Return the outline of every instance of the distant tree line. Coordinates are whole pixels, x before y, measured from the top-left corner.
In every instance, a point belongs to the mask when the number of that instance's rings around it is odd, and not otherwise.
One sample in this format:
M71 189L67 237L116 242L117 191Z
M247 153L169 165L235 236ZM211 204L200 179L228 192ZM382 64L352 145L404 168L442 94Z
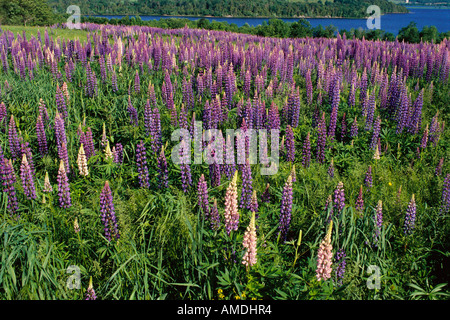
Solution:
M369 5L378 5L383 13L402 12L409 12L404 6L397 5L387 0L319 0L315 1L307 0L124 0L120 1L106 0L77 0L75 4L80 7L82 14L91 15L156 15L187 16L209 16L220 17L224 16L245 17L341 17L363 18L367 16L366 10ZM63 13L69 5L74 4L72 0L49 0L50 6L58 12Z
M270 19L257 26L250 26L247 23L240 27L233 23L214 21L204 18L196 20L192 20L184 18L163 18L159 20L143 20L138 16L133 17L125 16L121 18L113 18L109 19L104 17L83 16L80 21L103 24L122 25L131 25L148 26L169 29L176 29L185 27L212 30L218 30L269 37L291 38L312 37L322 37L331 38L337 36L338 29L331 25L325 27L321 26L312 27L309 21L305 19L300 19L295 22L285 22L280 19ZM379 29L368 30L362 29L338 30L341 35L345 34L348 39L353 38L371 40L378 40L395 41L396 37L400 41L412 43L418 43L421 41L439 43L446 38L450 38L450 31L444 32L439 32L435 26L425 26L420 32L415 22L411 22L408 26L403 27L399 32L397 36L392 33Z

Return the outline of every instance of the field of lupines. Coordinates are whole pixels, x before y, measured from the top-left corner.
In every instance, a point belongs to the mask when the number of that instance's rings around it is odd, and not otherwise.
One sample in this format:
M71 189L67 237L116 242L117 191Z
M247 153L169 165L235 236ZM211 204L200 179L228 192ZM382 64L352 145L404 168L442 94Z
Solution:
M414 44L346 39L277 39L214 31L82 24L82 31L72 30L73 39L53 36L60 27L42 28L33 34L0 32L0 109L1 227L0 299L289 299L448 299L450 271L449 229L450 187L449 102L450 41ZM267 164L249 163L249 141L236 136L232 158L244 157L244 163L173 163L171 154L180 143L171 136L180 127L196 135L195 121L201 121L201 135L212 129L268 130L268 146L261 153L270 156L273 133L279 132L279 162L275 175L260 174ZM203 138L203 154L223 155ZM180 157L193 159L194 151L182 146ZM73 270L80 270L80 287L72 285Z

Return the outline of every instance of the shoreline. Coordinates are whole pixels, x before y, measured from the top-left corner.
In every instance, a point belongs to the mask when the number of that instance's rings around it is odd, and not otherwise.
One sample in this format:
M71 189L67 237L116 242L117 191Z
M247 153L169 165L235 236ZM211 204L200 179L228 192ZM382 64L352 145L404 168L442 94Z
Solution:
M226 19L343 19L362 20L366 19L371 16L363 17L358 17L326 16L293 16L295 17L287 16L281 16L277 17L271 16L260 16L256 17L250 16L233 16L229 15L223 16L215 16L207 15L203 16L183 15L144 15L134 14L126 15L128 14L120 15L109 14L107 15L87 14L83 17L92 17L105 18L112 17L108 19L114 18L131 17L129 18L138 16L142 18L143 17L148 17L171 18L196 18L200 19L205 18L215 19L213 18ZM381 14L383 16L389 14L411 14L411 12L393 12L389 13Z

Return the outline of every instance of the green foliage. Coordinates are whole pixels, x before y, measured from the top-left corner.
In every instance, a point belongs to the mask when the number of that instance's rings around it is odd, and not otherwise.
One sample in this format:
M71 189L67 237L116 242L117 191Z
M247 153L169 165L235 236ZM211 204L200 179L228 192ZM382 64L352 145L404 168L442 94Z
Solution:
M48 4L47 0L0 0L0 23L3 25L51 25L57 20Z

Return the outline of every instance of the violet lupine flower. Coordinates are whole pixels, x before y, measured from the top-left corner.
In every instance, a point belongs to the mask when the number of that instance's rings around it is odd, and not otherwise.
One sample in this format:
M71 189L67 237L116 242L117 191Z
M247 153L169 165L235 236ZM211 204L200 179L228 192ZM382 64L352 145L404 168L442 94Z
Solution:
M287 148L286 155L287 161L294 163L295 159L295 140L293 131L292 127L288 125L287 127L286 134L286 150Z
M414 228L415 228L416 214L416 208L415 195L413 194L409 204L408 205L406 212L404 223L404 233L407 234L411 234Z
M67 119L68 117L67 107L66 104L65 97L63 92L60 88L58 83L57 83L55 99L56 101L56 105L59 113L62 115L63 119Z
M331 236L332 232L333 220L331 220L329 224L327 232L325 237L322 241L320 245L318 250L317 261L316 275L317 281L324 281L328 280L331 276L332 268L332 253Z
M334 160L332 159L329 167L327 171L328 175L332 178L334 177L334 170L335 172L334 165Z
M7 115L7 111L5 103L2 101L0 104L0 124L2 127L2 131L3 129L3 128L6 123L7 119L6 120ZM0 92L0 98L1 96L1 90ZM5 122L2 124L3 120Z
M104 186L100 195L100 205L101 219L104 226L105 237L109 242L113 239L119 239L120 235L119 236L118 226L115 214L115 209L114 207L112 193L108 181L106 181Z
M262 195L261 197L261 201L265 203L269 203L270 201L271 196L270 191L269 189L270 185L271 184L267 183L265 190Z
M364 181L365 185L369 190L371 189L373 185L372 172L372 167L369 165L368 169L365 175L365 179Z
M334 192L334 196L333 200L334 204L334 208L338 210L336 211L340 214L345 206L345 194L343 185L342 181L340 181L337 186Z
M33 177L30 166L28 163L27 159L26 154L23 154L22 158L22 162L20 168L20 175L25 196L30 200L32 199L36 199L36 191Z
M330 117L330 122L329 126L328 135L332 140L335 138L335 134L337 121L337 117L340 99L340 80L338 75L337 77L334 84L333 89L332 102L331 100L332 109Z
M140 187L144 188L148 188L150 187L149 178L149 173L147 165L147 158L145 145L143 141L144 140L140 140L137 145L136 152L136 162L138 170L139 176L138 174L139 183Z
M284 186L283 191L281 202L280 212L279 225L279 234L283 240L286 240L290 225L292 211L293 197L292 181L292 177L290 174Z
M134 106L132 105L130 96L129 95L128 102L128 106L127 110L129 114L130 120L130 124L131 124L136 127L138 126L138 113Z
M371 138L370 149L373 150L374 150L378 140L381 128L381 120L380 116L378 116L374 124L373 129L372 140Z
M157 160L158 172L158 177L157 175L158 182L158 186L161 190L162 187L168 188L168 168L163 146L161 146L160 154L159 155Z
M58 148L60 147L62 143L68 144L67 143L67 138L65 128L64 120L59 112L57 110L55 117L55 123L54 127L55 131L56 143Z
M335 271L336 278L337 282L336 283L338 287L342 285L345 272L346 262L346 255L345 250L341 249L336 253L335 258L335 264L337 264Z
M229 184L226 191L225 198L225 210L224 214L225 222L225 228L228 236L232 230L236 231L238 229L239 219L239 215L237 199L237 176L238 172L235 171L233 178Z
M353 138L357 136L358 134L358 123L357 118L356 116L352 124L350 132L350 137Z
M39 149L39 153L43 156L48 152L47 140L43 121L41 115L39 115L37 119L36 127L36 131Z
M89 285L87 291L86 290L86 295L85 300L96 300L97 298L95 291L93 287L92 281L92 277L90 277Z
M440 210L440 214L443 215L444 215L450 212L450 173L449 173L444 180L442 194L442 205Z
M347 128L346 113L344 112L341 123L341 135L340 137L341 141L344 141L347 134Z
M360 188L357 200L356 199L355 209L357 213L361 216L363 215L364 207L363 190L363 188L361 184Z
M311 159L311 149L310 136L310 132L308 132L303 144L303 148L302 155L303 155L302 160L302 164L304 168L309 168Z
M192 185L191 170L189 163L190 155L190 151L187 147L184 138L181 142L180 150L180 154L179 154L181 162L180 163L181 180L182 184L182 188L185 193L187 192L188 188L188 187Z
M378 241L378 237L380 236L382 225L383 218L382 207L382 202L383 201L379 200L377 205L374 219L375 223L374 242L375 244L375 246Z
M71 205L70 184L69 186L69 183L64 163L63 159L62 161L61 159L57 177L58 187L59 204L61 208L69 208Z
M204 214L205 218L209 218L209 201L208 196L207 183L205 179L205 178L203 173L199 179L197 191L198 189L198 204Z
M157 153L160 148L162 143L161 140L161 130L160 115L159 110L156 106L153 110L152 115L152 119L150 127L150 135L152 139L152 149L155 154Z
M121 143L116 143L114 147L113 148L113 154L114 160L113 158L114 163L119 164L119 165L123 163L123 147Z
M440 176L442 174L442 170L444 158L441 158L438 164L435 169L435 174L436 176Z
M11 116L9 124L8 136L10 153L11 153L12 160L15 160L20 156L21 152L20 143L16 125L13 114Z
M246 267L247 270L252 266L257 263L257 239L255 221L256 220L255 216L255 212L252 212L252 214L249 225L244 233L243 246L246 250L247 249L243 257L242 262Z
M326 138L327 136L325 118L325 113L323 112L318 124L318 132L317 147L317 151L316 158L317 156L317 160L321 165L325 160L325 156Z
M428 137L429 128L428 130L428 123L425 129L421 140L421 145L419 146L423 149L425 149L427 147Z
M7 203L7 208L11 215L15 215L19 208L18 205L15 188L14 186L16 182L16 178L13 166L11 160L4 158L2 166L0 166L0 172L2 180L3 190L7 195L8 202Z
M239 207L242 208L250 209L251 207L251 199L253 191L252 180L252 174L251 167L249 163L249 160L247 158L246 162L243 167L242 172L242 190Z
M220 218L217 205L217 199L214 198L213 204L210 210L210 216L211 228L213 231L217 231L219 229L220 223Z

